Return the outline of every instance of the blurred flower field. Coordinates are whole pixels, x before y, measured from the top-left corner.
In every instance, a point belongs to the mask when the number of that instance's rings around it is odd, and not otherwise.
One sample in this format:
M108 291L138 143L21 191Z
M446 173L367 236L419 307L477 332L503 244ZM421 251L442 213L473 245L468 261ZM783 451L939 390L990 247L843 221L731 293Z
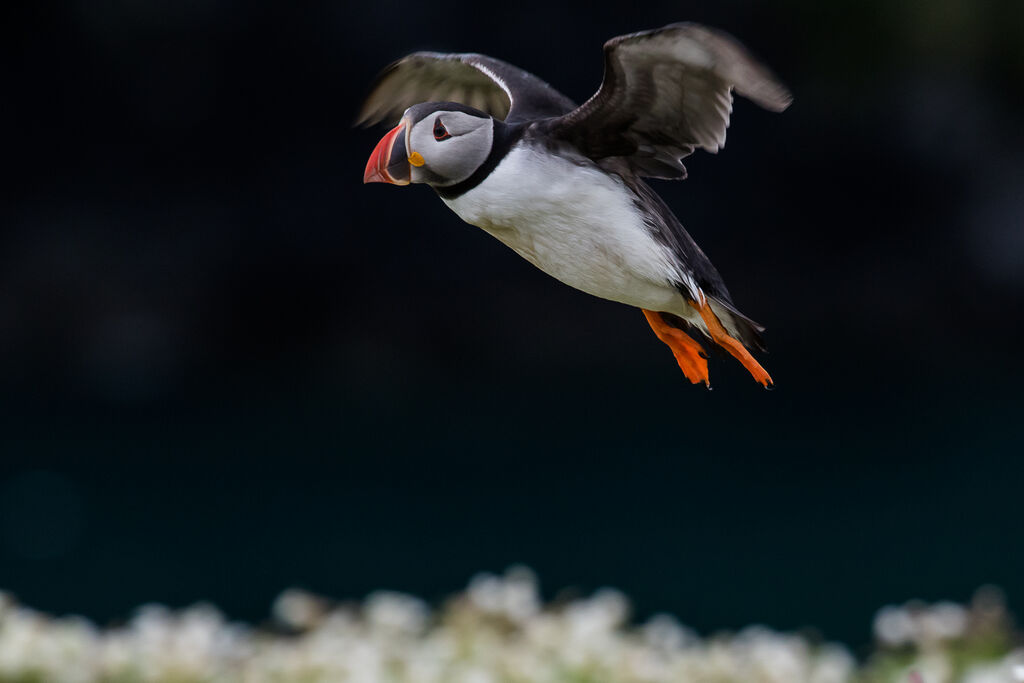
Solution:
M215 607L200 604L177 612L158 605L143 606L127 623L103 629L79 617L50 617L18 604L11 596L0 592L0 683L88 682L133 683L263 682L450 683L854 683L913 682L1018 683L1024 680L1024 648L996 591L980 590L970 605L912 603L881 608L874 622L876 643L872 652L859 661L843 646L753 626L736 633L701 637L665 614L638 625L630 624L628 600L620 593L606 588L586 598L543 604L532 572L514 567L503 576L478 575L464 591L436 610L412 596L383 592L372 594L360 604L337 604L299 590L288 590L275 601L272 618L264 628L229 622Z

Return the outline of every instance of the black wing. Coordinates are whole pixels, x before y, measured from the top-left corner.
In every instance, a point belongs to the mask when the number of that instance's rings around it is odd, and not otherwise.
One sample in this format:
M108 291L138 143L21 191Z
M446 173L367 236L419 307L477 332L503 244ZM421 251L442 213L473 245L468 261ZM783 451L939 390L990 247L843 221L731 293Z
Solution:
M467 105L509 122L514 122L561 116L576 108L576 104L536 76L500 60L473 53L456 54L416 52L391 64L378 77L357 119L357 124L372 125L383 120L396 121L409 106L425 102L450 101Z
M683 23L613 38L605 44L605 73L601 88L582 106L551 123L550 134L570 142L590 158L624 157L640 176L671 179L685 177L686 172L681 160L699 147L714 153L723 146L732 108L732 89L769 110L782 111L792 102L788 90L735 39L724 33L694 24Z

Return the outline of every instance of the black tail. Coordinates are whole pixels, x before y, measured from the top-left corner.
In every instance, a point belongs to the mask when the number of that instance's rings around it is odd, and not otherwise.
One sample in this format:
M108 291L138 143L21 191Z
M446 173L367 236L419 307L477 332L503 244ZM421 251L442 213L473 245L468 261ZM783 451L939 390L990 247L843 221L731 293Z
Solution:
M708 298L713 311L727 331L742 342L747 348L754 348L762 352L767 351L763 334L765 328L738 311L729 300L724 301L719 298L712 296Z
M712 309L719 320L729 333L741 341L745 346L762 352L767 350L763 334L765 328L741 313L730 303L723 301L716 297L708 297ZM667 312L660 312L661 317L670 325L685 332L697 341L709 339L702 328L697 327L681 317ZM714 349L720 348L715 344L701 344L705 349L709 346Z

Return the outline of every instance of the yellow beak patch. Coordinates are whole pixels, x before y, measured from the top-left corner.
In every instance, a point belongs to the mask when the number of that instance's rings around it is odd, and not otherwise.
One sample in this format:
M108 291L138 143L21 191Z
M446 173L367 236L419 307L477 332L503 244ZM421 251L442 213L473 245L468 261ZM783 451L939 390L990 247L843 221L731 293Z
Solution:
M424 158L417 152L412 152L408 157L409 163L414 166L419 167L424 166L425 162Z

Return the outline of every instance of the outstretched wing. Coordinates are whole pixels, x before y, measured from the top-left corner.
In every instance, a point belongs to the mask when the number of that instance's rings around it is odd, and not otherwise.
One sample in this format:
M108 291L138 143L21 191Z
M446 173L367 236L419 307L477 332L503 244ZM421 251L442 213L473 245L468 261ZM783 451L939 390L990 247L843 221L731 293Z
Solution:
M477 54L417 52L392 63L378 77L357 119L357 124L371 125L384 120L395 122L409 106L425 102L452 101L476 108L496 118L512 122L560 116L574 109L576 104L536 76L500 60Z
M714 153L724 145L732 104L733 90L767 109L782 112L793 99L785 87L736 40L725 33L694 24L683 23L614 38L605 43L605 71L602 86L584 105L551 123L551 134L570 142L592 159L623 156L641 176L670 179L686 177L686 170L680 160L699 147Z

